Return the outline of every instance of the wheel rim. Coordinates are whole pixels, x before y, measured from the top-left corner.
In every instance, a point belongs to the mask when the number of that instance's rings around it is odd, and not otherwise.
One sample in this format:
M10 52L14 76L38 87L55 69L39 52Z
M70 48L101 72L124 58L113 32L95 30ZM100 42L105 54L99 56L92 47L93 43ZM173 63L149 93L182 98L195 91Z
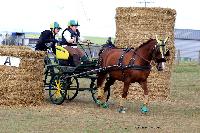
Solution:
M57 104L62 104L64 101L66 96L65 83L64 78L63 76L55 75L51 80L49 87L49 91L50 101L51 99L52 103Z
M95 103L97 103L98 102L97 97L98 92L97 88L93 87L91 91L92 95L92 97Z
M94 100L94 102L98 104L98 99L97 101L98 94L98 90L96 86L95 85L91 91L93 100ZM110 95L110 91L108 91L104 93L104 96L106 96L106 103L108 100Z
M77 96L79 87L78 79L75 77L70 77L72 78L68 78L67 81L68 84L66 90L67 91L66 94L66 98L67 100L71 100L75 98Z

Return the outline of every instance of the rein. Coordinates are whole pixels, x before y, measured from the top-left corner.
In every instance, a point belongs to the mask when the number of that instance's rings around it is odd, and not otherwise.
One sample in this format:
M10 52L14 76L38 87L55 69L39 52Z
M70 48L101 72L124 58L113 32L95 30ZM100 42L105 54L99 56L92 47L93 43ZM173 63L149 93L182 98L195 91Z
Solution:
M134 53L142 59L150 64L152 62L148 60L141 56L136 52L134 50Z

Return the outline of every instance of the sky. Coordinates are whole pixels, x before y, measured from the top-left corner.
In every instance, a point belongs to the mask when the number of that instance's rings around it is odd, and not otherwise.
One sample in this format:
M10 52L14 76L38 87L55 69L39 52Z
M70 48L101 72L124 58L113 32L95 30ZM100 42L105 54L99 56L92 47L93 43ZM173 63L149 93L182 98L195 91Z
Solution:
M80 25L79 29L81 32L82 36L97 36L106 37L110 36L114 37L116 29L115 20L116 7L144 7L145 4L139 2L144 2L145 0L0 0L1 5L0 10L1 15L0 24L0 31L17 32L40 32L44 30L49 29L50 23L57 21L61 26L64 30L67 26L67 24L70 19L75 19L79 21ZM147 0L145 1L151 2L146 7L157 7L170 8L175 9L177 13L175 25L175 28L182 29L193 29L200 30L200 19L197 13L200 12L199 4L198 0Z

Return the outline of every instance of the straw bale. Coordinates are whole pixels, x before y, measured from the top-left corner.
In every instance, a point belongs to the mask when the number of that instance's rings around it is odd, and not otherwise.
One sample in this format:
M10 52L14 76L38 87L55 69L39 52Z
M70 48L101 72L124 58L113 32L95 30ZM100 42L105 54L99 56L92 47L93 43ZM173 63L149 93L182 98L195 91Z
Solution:
M9 45L0 45L0 49L6 49L4 48L9 49L18 49L29 50L33 50L31 48L26 46L21 46L11 45L7 46Z
M40 59L44 57L45 53L45 52L38 51L34 51L29 48L25 46L6 46L2 45L1 47L0 45L0 55L3 56L11 56L18 57L31 58L36 59L34 58Z
M169 96L170 88L169 83L170 85L170 80L172 69L172 65L174 62L175 57L174 36L174 28L176 15L176 11L172 9L166 8L154 8L132 7L118 7L116 10L116 45L121 48L130 47L136 48L151 38L155 38L157 34L160 39L164 39L165 37L169 37L167 43L167 47L170 51L170 56L166 64L166 69L162 72L158 72L155 67L155 63L152 63L153 68L152 69L148 80L149 96L151 100L165 100ZM139 84L135 83L130 86L128 98L130 100L139 99L143 99L143 91ZM114 94L114 98L118 97L122 93L123 83L118 81L114 86L113 92Z
M0 47L0 55L3 56L10 56L17 57L21 59L19 67L4 66L0 66L0 92L1 96L0 105L6 105L8 106L17 105L21 106L40 105L45 102L44 101L44 90L43 86L44 64L44 59L45 53L43 52L35 52L28 48L19 46L2 46L4 47Z

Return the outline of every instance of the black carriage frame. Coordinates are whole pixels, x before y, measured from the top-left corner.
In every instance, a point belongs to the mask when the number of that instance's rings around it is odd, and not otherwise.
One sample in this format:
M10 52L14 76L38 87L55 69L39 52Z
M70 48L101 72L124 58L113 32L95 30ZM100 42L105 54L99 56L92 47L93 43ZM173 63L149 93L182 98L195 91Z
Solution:
M87 64L81 64L77 66L66 65L64 66L60 64L61 60L56 59L56 57L53 53L51 48L49 47L47 51L47 55L45 58L45 72L44 74L45 78L44 80L45 90L49 91L49 97L52 103L58 105L62 104L65 100L71 101L72 100L78 95L79 91L83 91L87 90L91 92L92 99L93 99L96 104L97 102L97 88L96 86L97 72L102 70L98 68L97 58L91 58L91 63ZM80 87L80 79L85 79L90 79L90 83L89 87ZM107 94L107 99L108 101L110 94L110 90ZM89 57L88 55L81 45L80 44L81 48L85 51L87 57ZM92 45L88 45L89 50L91 55L91 50L89 47ZM48 78L50 78L49 82Z

